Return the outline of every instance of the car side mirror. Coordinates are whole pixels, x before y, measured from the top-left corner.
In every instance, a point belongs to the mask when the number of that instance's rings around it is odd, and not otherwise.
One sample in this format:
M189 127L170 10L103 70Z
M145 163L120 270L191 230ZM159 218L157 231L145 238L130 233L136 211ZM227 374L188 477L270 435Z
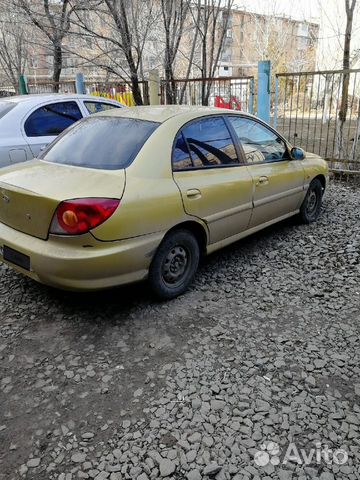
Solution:
M304 150L298 147L293 147L291 150L291 157L296 160L301 160L305 159L306 155Z

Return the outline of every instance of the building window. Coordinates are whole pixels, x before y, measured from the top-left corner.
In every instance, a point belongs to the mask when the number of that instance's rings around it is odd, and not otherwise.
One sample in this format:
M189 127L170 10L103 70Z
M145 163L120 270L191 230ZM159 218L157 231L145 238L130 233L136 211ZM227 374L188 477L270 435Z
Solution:
M298 36L305 37L309 37L309 27L307 23L300 23L298 27Z

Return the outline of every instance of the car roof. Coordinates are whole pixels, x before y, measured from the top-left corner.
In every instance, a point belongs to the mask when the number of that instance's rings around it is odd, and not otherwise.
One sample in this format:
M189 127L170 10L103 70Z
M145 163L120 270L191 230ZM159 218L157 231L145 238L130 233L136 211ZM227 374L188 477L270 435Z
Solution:
M194 118L201 116L206 116L207 114L222 113L241 113L231 110L214 107L200 106L169 105L167 106L139 106L126 109L126 111L122 110L109 110L104 112L100 112L92 116L123 117L156 122L163 123L169 119L176 116L184 116L189 117L189 113Z
M48 101L57 101L73 99L94 100L114 101L115 100L89 95L85 95L73 93L60 94L56 93L47 93L45 94L32 94L15 96L7 97L0 98L0 102L7 102L19 104L25 104L23 103L31 104L35 105L40 102L41 103Z

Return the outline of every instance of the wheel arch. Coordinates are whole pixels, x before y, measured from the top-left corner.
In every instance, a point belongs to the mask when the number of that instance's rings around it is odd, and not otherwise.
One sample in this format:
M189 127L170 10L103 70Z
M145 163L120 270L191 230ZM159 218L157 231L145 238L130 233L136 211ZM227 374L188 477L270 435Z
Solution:
M324 191L326 187L326 179L324 175L322 174L320 174L316 176L313 179L313 180L318 179L321 183L323 190Z
M187 230L191 232L195 237L199 244L201 254L203 255L206 253L206 249L208 244L208 234L207 230L205 226L199 222L190 220L178 224L171 228L166 234L164 238L172 232L179 230Z

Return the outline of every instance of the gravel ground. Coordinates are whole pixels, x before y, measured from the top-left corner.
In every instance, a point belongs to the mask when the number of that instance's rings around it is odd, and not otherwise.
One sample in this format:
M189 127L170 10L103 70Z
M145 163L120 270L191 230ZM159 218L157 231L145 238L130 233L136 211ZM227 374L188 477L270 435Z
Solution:
M360 271L359 262L360 226L360 189L333 184L328 191L323 214L316 225L300 226L293 220L275 226L236 244L204 260L194 286L186 295L168 303L155 303L144 284L99 294L78 295L54 291L24 278L5 267L1 266L0 385L0 479L73 480L77 479L142 480L164 478L191 480L210 479L292 479L319 478L323 480L360 478L360 388L359 337ZM324 452L327 447L331 450L327 459Z

